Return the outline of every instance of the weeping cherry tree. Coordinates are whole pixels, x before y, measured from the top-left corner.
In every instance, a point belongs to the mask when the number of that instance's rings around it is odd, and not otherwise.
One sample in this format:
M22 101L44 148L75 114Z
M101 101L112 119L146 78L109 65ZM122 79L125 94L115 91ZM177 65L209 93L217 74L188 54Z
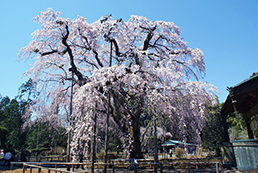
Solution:
M202 50L189 48L181 36L181 32L178 26L171 22L161 21L151 21L144 17L132 15L128 21L120 19L115 20L110 16L104 16L90 24L85 18L80 16L72 20L59 17L61 13L55 12L50 8L35 17L34 21L40 23L42 27L32 33L32 41L19 51L19 60L33 59L32 67L23 75L28 76L37 84L38 97L34 104L27 110L39 116L43 115L52 122L53 127L57 122L57 116L68 115L71 91L71 71L75 74L73 85L73 111L71 117L67 118L67 129L72 135L72 152L77 150L79 146L87 146L95 134L93 128L96 122L100 128L104 128L109 113L109 130L115 131L121 141L128 145L133 142L137 154L142 158L140 138L140 119L143 114L143 110L149 110L152 116L158 117L162 115L172 121L175 119L179 125L180 133L183 136L190 132L197 141L207 116L206 106L215 103L216 89L211 84L200 81L205 75L205 69ZM41 111L49 110L47 114ZM97 117L93 119L94 111ZM33 114L26 114L27 118Z

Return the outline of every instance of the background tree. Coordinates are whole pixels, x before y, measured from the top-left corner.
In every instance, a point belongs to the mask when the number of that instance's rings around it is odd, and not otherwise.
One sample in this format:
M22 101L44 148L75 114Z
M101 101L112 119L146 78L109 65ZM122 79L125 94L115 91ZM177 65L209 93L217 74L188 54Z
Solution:
M24 102L19 102L15 99L10 100L9 97L5 97L1 99L0 103L1 107L1 111L0 113L1 119L0 126L4 127L9 132L7 132L5 144L1 144L1 145L5 145L5 147L11 147L15 149L19 149L19 147L24 145L25 143L26 136L26 132L22 132L22 126L24 122L25 121L21 118L24 112L25 106Z
M220 111L223 105L223 103L222 103L210 108L208 120L201 133L202 145L204 149L207 149L211 151L215 151L215 156L217 156L217 157L221 155L221 149L220 151L221 145L222 143L227 141L227 136L225 136L223 128L224 128L223 125L220 113Z
M133 143L137 154L141 157L140 128L140 119L145 109L150 111L152 116L158 117L161 113L172 119L177 116L181 136L185 136L189 127L194 136L199 136L207 112L205 106L214 100L215 89L212 85L199 81L205 74L202 50L189 48L180 35L180 30L173 22L155 21L150 21L144 17L133 16L126 22L121 19L113 20L111 16L104 16L96 22L88 23L85 18L80 16L76 19L72 20L59 17L60 13L49 9L34 18L36 22L40 23L42 28L34 32L32 42L20 50L20 61L29 58L34 58L35 62L32 68L27 71L24 75L31 75L33 81L37 83L37 91L39 95L36 102L29 110L37 112L38 116L47 115L51 125L57 124L55 110L59 107L59 114L67 115L70 95L69 72L75 73L73 113L69 120L67 130L72 131L73 137L72 149L75 150L83 144L87 145L93 134L91 129L94 123L92 116L95 109L98 113L97 119L99 127L104 127L106 116L110 111L109 121L112 128L121 139L123 143ZM132 128L132 133L128 130ZM45 114L46 109L49 113Z
M35 97L36 98L37 94L35 90L35 86L31 79L22 84L18 90L18 94L15 98L11 100L8 96L4 97L0 96L0 120L1 118L0 125L0 147L3 148L16 149L14 150L18 151L22 148L27 148L35 151L35 145L33 145L37 143L37 140L32 142L32 138L37 139L38 133L34 134L34 130L38 132L38 128L34 129L37 124L37 120L35 118L36 124L31 124L32 128L28 128L24 127L26 119L22 118L25 114L25 109L29 106L33 106ZM66 144L65 138L65 132L64 127L60 124L54 129L49 129L49 124L46 123L47 119L41 123L48 125L43 127L46 129L47 133L45 133L44 139L49 139L47 145L43 145L47 149L56 149L58 146L63 148ZM42 140L40 144L44 143ZM55 154L55 151L51 152ZM26 112L29 114L31 112Z
M55 154L58 152L56 151L57 147L60 147L65 148L66 146L67 138L64 132L64 129L60 129L63 127L58 127L61 128L57 130L48 128L50 127L48 122L40 121L36 122L35 122L29 130L27 140L27 148L33 153L31 154L40 155L46 155ZM60 136L61 131L63 131L63 132Z
M0 126L0 147L1 149L6 147L6 144L7 140L6 140L8 132L8 129L2 126Z

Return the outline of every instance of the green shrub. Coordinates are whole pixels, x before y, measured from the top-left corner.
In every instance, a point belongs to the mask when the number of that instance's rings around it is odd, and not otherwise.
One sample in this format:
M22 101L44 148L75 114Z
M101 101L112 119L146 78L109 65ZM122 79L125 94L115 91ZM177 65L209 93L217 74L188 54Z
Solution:
M183 156L183 152L184 150L183 149L178 147L178 148L175 149L175 156L179 158Z
M108 153L107 158L108 160L113 159L117 159L118 157L116 153ZM97 158L99 159L103 159L104 157L104 151L102 150L101 149L100 153L97 154Z

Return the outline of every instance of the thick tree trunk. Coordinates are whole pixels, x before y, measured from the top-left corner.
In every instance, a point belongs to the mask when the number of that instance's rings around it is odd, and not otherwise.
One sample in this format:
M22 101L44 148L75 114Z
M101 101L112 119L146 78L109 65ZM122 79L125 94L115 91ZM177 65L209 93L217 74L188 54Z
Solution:
M140 134L139 122L135 121L133 127L133 132L134 142L134 146L137 157L142 158L143 158L143 156L141 150Z
M141 147L140 134L140 126L139 121L141 113L141 103L139 103L136 109L135 115L134 116L132 120L133 126L132 124L133 129L134 145L135 151L138 158L143 158L143 155L141 151Z

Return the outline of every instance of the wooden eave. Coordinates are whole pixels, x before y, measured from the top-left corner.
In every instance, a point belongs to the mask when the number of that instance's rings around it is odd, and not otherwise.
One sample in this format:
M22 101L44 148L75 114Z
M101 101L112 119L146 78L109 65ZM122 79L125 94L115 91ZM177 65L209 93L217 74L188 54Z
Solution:
M235 104L236 110L240 113L244 113L249 119L254 115L258 113L258 75L257 75L240 83L235 86L231 87L232 95L232 99L229 93L226 100L222 108L221 113L222 116L234 112L233 104Z

